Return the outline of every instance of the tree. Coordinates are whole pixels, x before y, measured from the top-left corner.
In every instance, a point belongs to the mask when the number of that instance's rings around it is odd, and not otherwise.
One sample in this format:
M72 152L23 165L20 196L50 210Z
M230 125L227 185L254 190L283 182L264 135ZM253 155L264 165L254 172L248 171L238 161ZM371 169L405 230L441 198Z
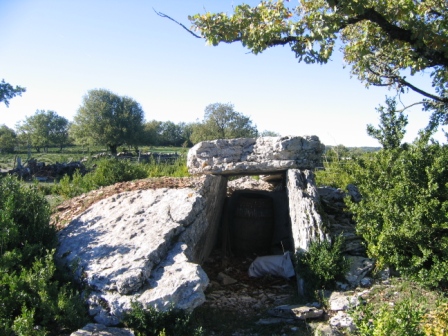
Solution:
M68 140L68 131L69 121L64 117L60 116L54 111L37 110L34 116L26 117L25 121L18 123L17 128L19 135L25 142L34 147L39 153L42 147L47 152L49 145L58 145L61 150Z
M405 128L408 123L407 116L403 115L403 111L396 111L396 100L389 98L386 100L387 108L380 106L377 110L380 114L380 126L377 128L370 124L367 127L367 131L368 135L374 138L386 149L398 148L405 134Z
M3 124L3 125L0 126L0 153L10 153L14 151L14 148L17 142L17 137L16 132L12 129Z
M151 120L153 121L146 122L144 125L144 137L143 144L152 146L156 146L159 145L159 135L161 131L161 126L162 122L161 121Z
M273 131L265 130L261 132L260 136L263 137L277 137L282 136L278 133Z
M58 116L53 118L52 118L50 122L50 140L53 145L59 145L60 151L62 151L63 146L69 143L69 134L68 132L70 125L69 121L66 118Z
M448 123L448 96L447 91L448 67L448 3L444 0L362 0L300 0L298 6L286 5L282 0L274 1L261 1L254 7L244 4L235 7L232 16L225 13L212 13L198 14L188 17L192 24L192 29L200 32L201 37L189 30L193 34L206 39L208 43L215 46L222 42L227 43L240 42L254 54L258 54L271 47L289 45L299 62L325 64L330 60L336 45L340 45L346 61L351 68L352 73L368 86L387 86L396 90L400 94L410 90L419 93L423 99L415 104L423 104L423 110L431 112L430 127ZM424 74L432 79L433 93L413 84L406 75ZM165 14L158 14L177 22Z
M83 103L77 112L70 130L71 134L77 143L82 144L102 144L108 146L112 154L116 155L118 146L125 144L137 146L141 141L144 130L144 113L139 103L131 98L124 96L119 96L105 89L95 89L90 91L83 97Z
M154 145L167 146L174 146L178 147L181 146L186 147L191 146L190 136L191 136L193 129L193 124L189 123L189 124L182 122L176 124L170 121L164 122L160 121L153 120L144 124L144 135L142 144L156 146Z
M192 142L195 143L206 140L252 137L256 137L258 133L256 126L252 124L250 118L238 112L234 111L234 106L229 103L226 104L220 103L209 104L205 109L205 112L203 121L195 125L192 132L191 137Z
M161 122L160 126L159 139L159 144L165 146L173 146L178 147L182 146L182 145L185 140L182 133L182 123L176 124L170 120L165 122Z
M21 96L22 93L26 91L26 89L17 85L15 88L11 85L12 84L6 83L3 78L0 84L0 102L4 102L7 107L9 107L9 100L16 96Z
M187 148L187 147L191 147L193 144L191 140L191 135L193 134L194 126L197 124L195 123L180 123L179 126L181 127L181 131L183 140L182 147Z
M350 152L348 148L341 144L340 144L336 146L326 146L325 155L325 160L328 162L339 161L344 160L348 158L350 158Z

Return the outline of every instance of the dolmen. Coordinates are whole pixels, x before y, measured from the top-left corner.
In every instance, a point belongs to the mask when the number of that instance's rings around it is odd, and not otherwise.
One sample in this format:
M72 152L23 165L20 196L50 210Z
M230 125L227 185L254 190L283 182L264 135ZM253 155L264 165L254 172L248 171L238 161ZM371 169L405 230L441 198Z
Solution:
M187 163L190 174L201 178L200 187L175 189L164 188L123 192L97 202L78 216L59 232L59 245L56 252L57 259L72 271L76 280L84 285L84 295L89 306L89 312L96 322L105 326L113 326L119 324L125 312L129 311L133 301L161 310L176 308L191 311L205 301L204 292L210 281L201 267L202 262L208 257L214 247L217 237L226 194L228 176L285 173L289 203L289 209L295 249L306 249L311 239L326 239L327 235L320 211L319 198L311 170L319 164L325 147L316 136L289 136L214 140L198 143L188 152Z

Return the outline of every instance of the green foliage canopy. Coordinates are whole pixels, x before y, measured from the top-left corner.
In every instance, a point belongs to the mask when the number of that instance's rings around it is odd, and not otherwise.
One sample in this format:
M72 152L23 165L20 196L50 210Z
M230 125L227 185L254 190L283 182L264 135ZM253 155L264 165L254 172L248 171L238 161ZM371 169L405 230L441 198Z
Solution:
M10 84L5 82L3 78L0 84L0 102L4 102L4 103L8 108L9 106L9 100L16 96L21 96L22 93L26 91L26 89L22 87L18 86L14 87Z
M8 127L5 125L1 125L0 128L0 153L7 152L13 152L16 144L17 138L16 132L12 129Z
M380 124L378 128L376 128L372 125L367 125L367 134L379 141L380 144L386 149L398 148L401 144L401 142L405 134L405 128L408 123L407 117L401 112L396 112L396 100L388 98L386 101L387 107L381 106L377 110L380 114Z
M143 145L158 146L165 146L184 147L191 146L190 138L194 124L182 122L176 124L171 121L160 121L152 120L144 124L144 128Z
M131 98L124 96L119 96L105 89L95 89L90 91L83 97L83 103L77 112L70 130L71 135L78 144L102 144L108 146L112 154L117 154L117 147L124 144L131 145L138 145L143 134L144 113L139 103Z
M345 60L351 67L351 72L367 85L388 86L395 89L400 93L412 90L424 96L421 102L426 110L432 112L431 124L447 123L448 119L447 109L448 103L447 87L448 71L448 3L444 0L363 0L300 0L298 6L286 5L282 0L274 1L262 1L255 7L244 4L235 7L232 16L225 13L213 13L197 14L189 17L194 29L200 32L209 44L240 42L256 55L271 47L289 45L299 62L324 64L329 61L337 43L340 43ZM415 85L405 76L409 74L425 74L432 79L433 92L429 92Z
M28 117L22 122L17 124L17 130L22 141L34 147L39 153L41 148L47 150L50 145L59 145L61 149L68 141L68 133L69 121L64 117L60 116L54 111L37 110L34 115Z
M193 130L191 136L191 141L194 143L207 140L224 139L251 137L256 137L258 133L256 126L252 122L250 118L241 113L235 111L233 105L228 103L215 103L208 105L205 109L204 118L202 122L193 126Z
M152 120L150 121L145 123L144 126L144 139L143 143L146 145L156 146L160 144L160 137L159 137L162 127L161 129L162 121Z

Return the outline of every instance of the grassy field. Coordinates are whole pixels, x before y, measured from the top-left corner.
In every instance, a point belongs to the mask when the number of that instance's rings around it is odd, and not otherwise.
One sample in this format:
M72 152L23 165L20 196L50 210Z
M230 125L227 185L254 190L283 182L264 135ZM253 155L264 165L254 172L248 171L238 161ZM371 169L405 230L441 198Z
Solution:
M46 164L64 163L78 161L89 158L97 154L104 153L108 153L107 147L99 146L82 147L80 146L72 146L61 149L63 150L61 152L59 148L49 148L47 153L41 151L40 153L31 148L30 152L26 149L18 149L15 153L7 154L0 154L0 170L5 171L12 169L16 166L18 157L20 158L23 164L30 158L36 159L39 162L43 162ZM181 154L186 153L188 149L180 147L153 147L145 146L140 148L141 153L173 153ZM118 150L130 152L136 157L136 152L132 150L128 150L125 148L121 148Z

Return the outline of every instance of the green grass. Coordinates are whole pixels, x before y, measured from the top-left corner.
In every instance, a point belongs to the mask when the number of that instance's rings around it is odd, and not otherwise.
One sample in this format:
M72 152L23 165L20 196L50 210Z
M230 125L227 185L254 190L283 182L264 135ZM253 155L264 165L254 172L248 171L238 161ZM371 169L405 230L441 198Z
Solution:
M429 290L415 282L400 278L392 278L389 284L378 285L372 288L372 289L361 305L351 311L350 314L354 319L358 329L356 333L347 333L347 335L359 335L364 336L389 335L393 336L410 335L416 336L421 335L425 335L424 331L425 327L428 328L428 324L435 324L429 319L427 314L435 312L444 303L448 302L448 300L442 291L434 290ZM444 329L448 326L445 320ZM426 334L429 335L440 335L438 334Z
M77 147L67 147L61 152L55 148L50 148L47 153L41 153L31 152L31 158L35 159L39 162L43 162L47 165L77 161L87 158L85 165L90 172L85 175L77 174L70 176L59 177L54 183L38 183L38 188L55 207L61 200L77 196L83 193L119 182L123 182L152 177L162 177L166 176L175 177L184 177L189 175L186 165L186 149L181 147L177 148L173 147L144 147L139 149L144 153L152 152L163 153L176 153L180 155L179 159L171 163L165 162L156 162L154 159L149 162L140 162L124 160L116 160L112 158L92 159L91 156L100 153L107 152L103 147L91 147L87 148ZM18 157L21 157L22 165L26 165L28 154L27 152L19 152L12 154L0 154L0 168L5 171L12 169L16 166ZM31 181L32 185L37 182Z
M14 167L15 160L19 157L21 158L23 165L28 159L30 154L30 157L47 164L53 164L57 162L62 163L73 161L79 161L84 158L88 158L93 155L106 152L108 154L108 149L102 146L92 146L88 147L76 146L70 146L62 149L62 151L55 147L49 148L47 153L42 152L38 153L33 148L30 152L25 148L19 148L15 153L5 154L0 154L0 168L7 170ZM141 153L155 152L159 153L184 154L189 150L181 147L155 147L145 146L140 148ZM119 148L119 151L126 150L136 156L134 149Z

